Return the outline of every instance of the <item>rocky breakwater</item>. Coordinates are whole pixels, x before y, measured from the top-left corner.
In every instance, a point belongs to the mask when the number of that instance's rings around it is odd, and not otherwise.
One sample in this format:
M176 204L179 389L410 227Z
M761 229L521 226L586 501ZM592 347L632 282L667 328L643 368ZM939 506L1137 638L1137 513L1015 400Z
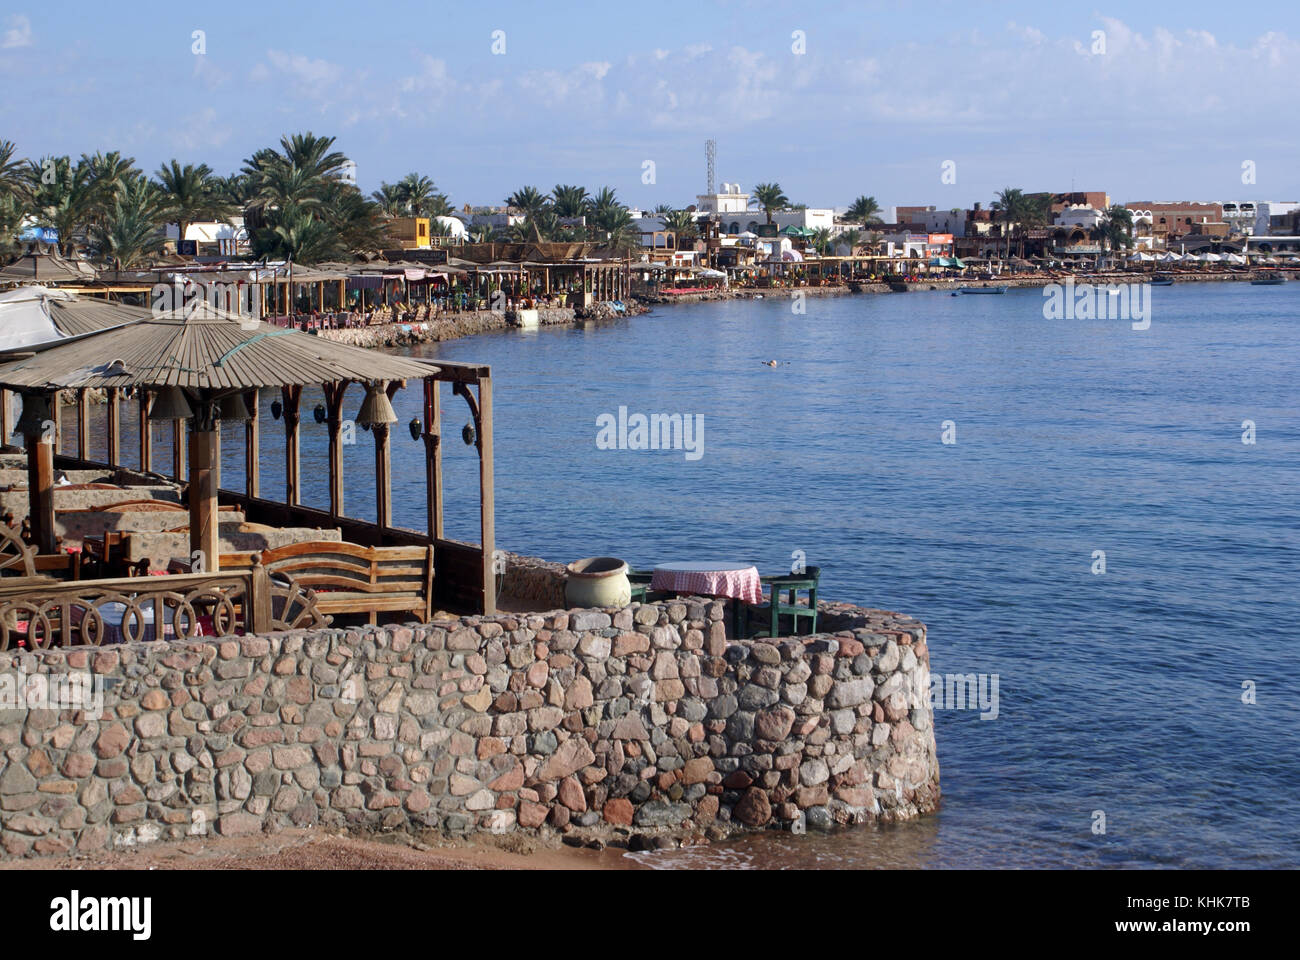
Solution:
M556 831L607 837L643 832L722 836L733 830L907 819L934 809L940 796L935 741L924 677L928 662L924 625L906 616L839 605L823 608L829 633L767 642L738 642L725 637L726 603L691 598L612 609L464 618L421 625L324 630L210 641L0 653L0 676L20 677L28 692L66 674L88 673L107 682L99 706L0 708L0 850L9 857L102 849L205 834L236 835L315 825L361 828L437 827L450 832Z

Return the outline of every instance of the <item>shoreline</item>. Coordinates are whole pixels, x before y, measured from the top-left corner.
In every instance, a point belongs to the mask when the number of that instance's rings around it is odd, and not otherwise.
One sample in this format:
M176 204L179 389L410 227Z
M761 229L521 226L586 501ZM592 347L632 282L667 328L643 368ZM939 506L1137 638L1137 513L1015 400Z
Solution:
M583 322L612 320L646 314L661 306L727 301L772 299L800 293L807 297L894 294L887 282L812 286L728 289L700 293L629 296L621 313L602 301L583 311L572 307L539 309L538 327L569 327ZM316 331L316 335L329 340L367 348L399 348L423 343L438 342L521 328L514 320L513 312L469 311L419 323L394 322L376 326ZM1150 282L1150 274L1072 274L1060 276L1009 277L989 280L965 279L909 281L907 292L951 292L964 287L1038 288L1065 283L1107 285ZM1198 275L1171 275L1175 285L1190 283L1248 283L1248 276L1220 271Z

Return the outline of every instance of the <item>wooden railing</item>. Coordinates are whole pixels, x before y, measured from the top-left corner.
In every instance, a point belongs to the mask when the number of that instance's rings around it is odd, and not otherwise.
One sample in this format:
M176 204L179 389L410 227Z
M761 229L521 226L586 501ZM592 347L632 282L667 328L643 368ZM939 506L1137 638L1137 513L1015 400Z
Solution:
M247 571L211 574L182 574L156 577L54 582L44 577L13 577L0 579L0 652L19 645L29 649L161 639L188 639L326 626L331 619L318 612L315 593L289 578L271 578L260 564Z

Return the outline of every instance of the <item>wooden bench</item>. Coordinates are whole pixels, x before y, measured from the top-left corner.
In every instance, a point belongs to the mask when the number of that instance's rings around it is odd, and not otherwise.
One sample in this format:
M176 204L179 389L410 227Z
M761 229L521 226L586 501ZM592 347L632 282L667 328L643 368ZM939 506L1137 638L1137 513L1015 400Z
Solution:
M318 610L325 614L368 613L370 624L376 624L378 612L410 612L426 623L432 615L433 546L401 547L367 547L343 541L315 541L298 543L263 551L222 554L219 561L222 570L248 569L260 561L273 579L277 574L293 578L300 585L315 591Z

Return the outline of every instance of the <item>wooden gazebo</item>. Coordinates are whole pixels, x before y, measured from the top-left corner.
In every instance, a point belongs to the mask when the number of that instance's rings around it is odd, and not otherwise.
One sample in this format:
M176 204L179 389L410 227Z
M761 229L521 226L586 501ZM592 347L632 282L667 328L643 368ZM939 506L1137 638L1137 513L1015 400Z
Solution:
M437 573L434 592L441 604L459 609L494 613L491 376L487 366L437 363L377 353L210 309L187 317L180 311L155 316L145 309L113 305L115 324L50 341L0 353L0 387L23 394L24 412L17 427L26 440L32 537L41 555L55 552L53 469L121 468L117 400L122 392L133 391L141 398L141 469L151 469L149 420L184 421L188 426L189 542L210 572L219 570L218 501L241 507L251 521L283 526L335 526L350 541L369 546L432 545ZM481 542L477 546L443 538L439 385L448 381L469 406L480 465ZM428 526L425 534L392 527L390 452L391 396L413 380L424 384L424 413L420 431L426 450ZM370 426L375 443L377 523L348 518L343 513L343 435L345 394L352 383L364 385L366 397L353 421ZM299 401L305 384L319 384L324 390L329 443L329 511L325 512L300 504ZM258 390L278 389L286 432L286 490L283 502L262 497L258 480ZM245 491L219 490L219 421L234 418L245 423ZM53 422L59 392L76 391L81 442L78 457L56 456ZM88 460L86 392L104 389L109 396L107 464ZM177 443L172 474L180 482L187 472Z

